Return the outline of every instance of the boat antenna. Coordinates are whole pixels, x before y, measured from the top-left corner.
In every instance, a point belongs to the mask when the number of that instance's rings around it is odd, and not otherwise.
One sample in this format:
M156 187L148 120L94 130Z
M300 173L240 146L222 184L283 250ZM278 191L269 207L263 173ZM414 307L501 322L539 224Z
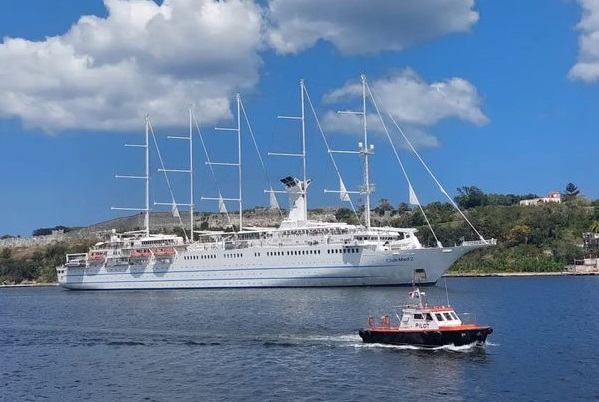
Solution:
M447 283L446 279L447 279L445 276L444 281L445 289L447 302L447 306L450 307L450 305L448 293Z

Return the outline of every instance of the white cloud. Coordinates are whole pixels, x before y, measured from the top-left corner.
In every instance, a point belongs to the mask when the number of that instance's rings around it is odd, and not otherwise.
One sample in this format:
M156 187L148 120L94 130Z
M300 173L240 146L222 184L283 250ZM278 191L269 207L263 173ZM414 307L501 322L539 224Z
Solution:
M469 82L461 78L455 77L442 81L428 83L411 69L403 69L385 78L369 81L368 85L373 93L380 111L386 120L389 113L404 130L409 139L420 146L437 146L438 142L435 137L427 133L423 128L433 126L443 119L456 118L477 125L486 125L489 121L481 110L482 100L474 86ZM359 117L355 115L340 115L334 112L327 112L323 119L323 123L328 131L341 131L358 135L360 127ZM362 83L353 81L324 95L324 103L341 103L345 104L362 96ZM379 118L371 108L368 111L368 126L371 131L382 133L382 126ZM396 131L392 122L384 121L390 131Z
M388 50L397 51L418 43L446 34L468 31L479 19L479 13L473 10L475 0L404 0L400 1L378 0L365 1L361 0L272 0L269 5L269 19L274 26L270 33L270 43L280 53L297 53L313 45L319 40L330 41L341 53L350 55L361 54L372 54Z
M329 0L325 2L312 0L271 0L262 9L256 0L164 0L160 6L153 0L104 0L107 17L83 16L64 34L39 41L5 37L0 47L0 117L19 118L25 126L52 132L70 129L138 130L146 112L150 112L153 123L157 125L182 125L181 117L190 102L196 103L200 123L209 124L231 116L229 100L234 92L250 91L258 83L263 51L271 44L281 53L298 52L321 40L328 40L344 54L365 54L402 48L440 35L468 30L478 19L478 13L473 10L474 0L385 1ZM395 81L384 81L377 90L402 117L430 124L451 115L481 125L486 119L480 110L471 106L477 102L476 90L466 81L455 78L444 83L447 99L442 99L423 82L399 76ZM427 97L426 112L411 99L400 107L406 96L395 97L396 88L409 93L417 99Z
M232 92L252 87L258 80L258 72L261 62L258 52L262 47L263 23L262 10L251 2L240 0L221 2L210 0L166 0L160 6L150 0L104 0L108 13L107 17L84 16L63 35L36 42L18 38L5 38L0 48L0 116L21 118L26 126L55 131L74 128L93 129L138 129L145 113L149 110L153 122L168 125L179 125L178 117L191 101L197 103L200 121L213 122L230 115L227 99Z
M568 74L570 79L586 81L594 81L599 80L599 2L596 0L577 0L582 9L582 16L581 20L577 26L577 28L581 33L579 37L579 48L578 61L571 69Z

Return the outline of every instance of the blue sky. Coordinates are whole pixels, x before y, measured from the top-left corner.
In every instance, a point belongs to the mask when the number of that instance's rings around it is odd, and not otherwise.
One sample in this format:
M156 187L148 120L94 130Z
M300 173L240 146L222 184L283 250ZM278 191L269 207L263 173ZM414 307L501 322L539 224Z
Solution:
M88 225L128 213L111 210L111 206L143 206L142 183L114 179L115 174L142 174L143 158L140 151L123 145L143 141L144 116L149 113L167 168L186 168L185 145L165 137L186 134L188 105L193 102L213 160L231 162L233 157L231 134L214 131L215 126L234 126L234 93L240 92L273 184L286 175L299 175L299 163L266 156L266 152L299 151L299 124L275 118L299 113L298 79L303 78L333 149L356 149L359 133L352 119L335 114L338 109L360 108L355 89L362 72L384 106L397 120L451 196L458 187L474 185L489 193L540 194L564 189L568 182L574 182L588 199L599 199L597 164L599 120L599 2L588 0L492 0L370 1L344 0L279 0L249 1L173 0L155 3L149 0L29 0L5 0L0 18L0 164L2 185L0 234L27 235L39 227ZM373 123L370 137L377 149L372 161L373 203L385 197L394 205L408 201L407 185L383 135ZM308 176L314 179L309 197L310 207L343 205L336 196L322 191L338 187L337 179L312 117L308 115ZM200 196L214 196L219 189L225 197L236 198L235 170L217 169L219 188L210 178L196 134L196 197L198 210L216 210L215 202L200 200ZM244 207L267 205L266 184L244 126ZM445 200L404 146L399 149L421 202ZM359 160L353 156L337 157L348 190L359 185ZM151 201L170 201L154 157ZM176 199L184 203L189 196L184 177L172 177Z

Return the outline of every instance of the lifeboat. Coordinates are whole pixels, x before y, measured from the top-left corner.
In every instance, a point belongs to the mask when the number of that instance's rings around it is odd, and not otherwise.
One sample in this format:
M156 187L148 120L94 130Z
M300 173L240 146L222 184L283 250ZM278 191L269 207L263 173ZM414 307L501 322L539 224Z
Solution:
M106 257L105 254L98 252L92 252L87 258L88 261L93 264L102 263L103 263Z
M138 259L150 257L152 254L152 252L148 249L133 249L130 254L130 258L134 258Z
M401 307L401 317L396 313L399 320L399 324L394 324L388 315L383 316L379 322L373 317L369 317L367 327L360 330L359 334L364 343L375 343L395 345L410 345L422 347L437 347L447 345L461 346L474 344L481 345L485 343L487 336L493 332L490 326L479 325L471 323L464 323L450 306L428 306L425 299L426 294L416 288L408 294L411 302Z
M174 249L169 247L170 248L159 248L154 251L154 255L158 257L169 257L175 255L176 253Z

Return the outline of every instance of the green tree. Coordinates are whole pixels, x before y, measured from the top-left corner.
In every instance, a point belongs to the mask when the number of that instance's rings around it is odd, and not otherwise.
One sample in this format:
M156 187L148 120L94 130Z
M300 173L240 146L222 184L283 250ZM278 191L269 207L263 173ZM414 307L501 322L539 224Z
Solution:
M566 184L565 192L561 195L564 197L564 201L569 201L576 198L579 195L580 191L575 184L571 183Z
M488 201L487 202L487 197L484 192L475 186L464 186L457 189L459 195L454 198L454 200L460 207L464 209L468 209L486 205Z
M594 220L591 224L589 228L590 232L597 233L599 233L599 220Z
M383 198L384 199L379 200L379 201L376 207L374 208L374 212L380 216L382 216L388 211L393 211L393 207L391 205L388 200Z

